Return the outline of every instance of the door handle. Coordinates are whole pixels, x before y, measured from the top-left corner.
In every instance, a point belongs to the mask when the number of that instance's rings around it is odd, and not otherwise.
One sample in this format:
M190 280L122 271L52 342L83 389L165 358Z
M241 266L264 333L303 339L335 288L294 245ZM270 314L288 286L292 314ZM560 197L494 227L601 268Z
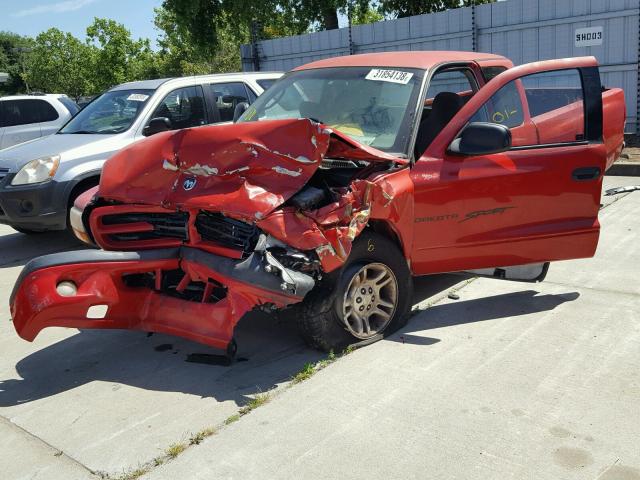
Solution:
M576 169L572 172L572 176L573 180L577 181L581 181L592 180L599 178L601 173L601 167L582 167Z

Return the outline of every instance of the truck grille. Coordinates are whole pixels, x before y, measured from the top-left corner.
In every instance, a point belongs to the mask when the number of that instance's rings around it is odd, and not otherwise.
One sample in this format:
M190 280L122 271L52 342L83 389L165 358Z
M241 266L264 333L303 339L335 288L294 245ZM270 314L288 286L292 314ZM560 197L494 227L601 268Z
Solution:
M150 240L162 238L172 238L184 241L188 239L187 227L188 215L186 212L165 213L146 213L129 213L106 215L101 219L104 226L113 226L130 224L135 223L146 223L152 225L152 230L137 232L114 232L109 235L113 241L123 241Z
M195 225L197 230L203 240L214 242L224 247L241 250L244 257L248 256L254 249L260 233L259 229L254 225L230 218L218 213L201 212L197 215Z

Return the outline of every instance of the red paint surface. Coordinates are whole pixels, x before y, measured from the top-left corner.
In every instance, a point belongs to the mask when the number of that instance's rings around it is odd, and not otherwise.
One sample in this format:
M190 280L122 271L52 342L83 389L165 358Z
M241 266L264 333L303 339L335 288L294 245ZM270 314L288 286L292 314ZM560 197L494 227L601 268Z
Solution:
M219 348L225 348L231 339L235 325L243 315L258 303L272 303L280 307L300 301L300 297L276 293L262 289L254 285L238 282L221 275L216 271L195 263L176 258L171 260L128 262L108 262L73 264L46 268L33 272L18 290L11 310L14 326L18 334L26 340L32 341L42 329L51 326L82 328L126 329L160 332L180 336ZM151 289L129 287L122 281L122 275L128 274L172 270L180 267L194 281L215 280L227 286L228 292L225 298L215 303L201 303L174 298ZM78 287L78 295L71 297L62 297L56 291L56 285L62 281L73 281ZM109 305L105 319L87 319L87 310L94 305Z
M397 51L393 52L370 53L329 58L309 63L296 68L293 70L304 70L318 68L326 68L358 66L410 68L429 69L448 62L476 62L485 66L512 66L511 61L502 56L493 54L477 52L449 51Z

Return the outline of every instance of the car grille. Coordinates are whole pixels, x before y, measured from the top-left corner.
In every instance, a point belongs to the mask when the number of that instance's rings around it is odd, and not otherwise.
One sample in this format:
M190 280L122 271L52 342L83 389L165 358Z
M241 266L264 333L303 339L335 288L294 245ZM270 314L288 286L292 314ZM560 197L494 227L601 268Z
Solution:
M187 225L188 215L186 212L177 212L173 213L129 213L106 215L102 218L102 224L106 226L113 226L130 224L135 223L146 223L152 225L153 229L148 231L136 232L114 232L109 235L112 240L123 241L152 240L162 238L172 238L184 241L188 239Z
M197 231L203 240L214 242L224 247L241 250L245 259L254 249L258 240L260 231L255 225L248 224L244 222L230 218L218 213L201 212L197 215L195 224Z

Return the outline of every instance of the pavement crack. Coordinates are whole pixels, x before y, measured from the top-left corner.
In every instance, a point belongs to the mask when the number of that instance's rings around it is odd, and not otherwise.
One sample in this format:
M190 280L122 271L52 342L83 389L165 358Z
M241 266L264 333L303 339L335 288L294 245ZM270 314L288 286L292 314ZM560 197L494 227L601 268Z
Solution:
M580 284L566 283L556 282L548 280L544 280L544 283L554 285L566 287L577 288L592 291L613 294L617 294L626 296L637 297L638 295L637 293L633 292L603 288L598 288L585 286Z
M4 416L0 415L0 422L18 434L21 434L35 440L43 445L52 452L53 455L59 458L62 458L69 462L78 466L91 475L96 475L95 472L73 457L69 455L62 450L52 445L43 439L11 421Z

